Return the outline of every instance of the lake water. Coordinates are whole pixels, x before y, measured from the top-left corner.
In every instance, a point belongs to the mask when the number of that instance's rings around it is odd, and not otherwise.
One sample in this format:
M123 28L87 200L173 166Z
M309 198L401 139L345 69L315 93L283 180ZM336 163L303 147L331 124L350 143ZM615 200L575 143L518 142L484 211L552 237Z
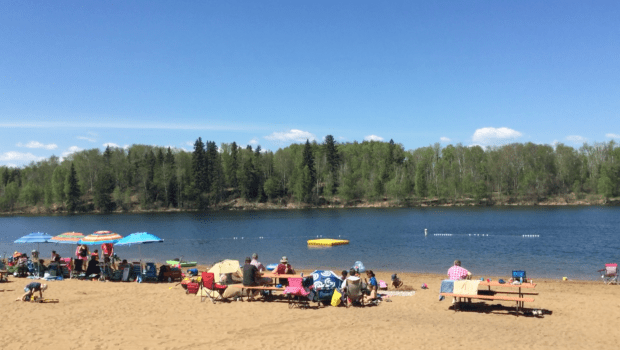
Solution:
M147 231L164 239L165 243L118 248L114 249L121 258L141 258L162 262L168 259L183 256L185 260L211 264L224 258L243 259L255 252L259 254L259 260L265 265L278 262L281 256L286 255L293 267L308 268L348 269L359 259L368 269L418 272L445 273L455 259L460 259L465 267L477 276L491 275L508 276L512 270L526 270L529 277L600 279L596 271L607 263L620 261L620 207L536 207L484 208L472 207L440 208L329 209L262 211L222 211L202 213L172 213L48 216L18 216L0 217L0 255L10 254L14 251L30 252L37 244L13 244L14 240L33 231L45 232L53 236L69 230L88 234L98 230L111 230L124 236L134 232ZM309 248L306 240L319 237L350 239L350 245L323 248ZM40 244L41 255L47 258L53 249L63 256L74 255L75 245L51 244ZM423 235L426 227L429 236Z

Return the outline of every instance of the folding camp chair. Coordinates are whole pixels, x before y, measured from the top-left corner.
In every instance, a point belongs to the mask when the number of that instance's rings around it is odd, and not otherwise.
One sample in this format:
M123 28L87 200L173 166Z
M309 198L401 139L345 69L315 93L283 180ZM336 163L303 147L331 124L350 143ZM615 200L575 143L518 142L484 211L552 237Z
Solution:
M61 258L60 261L60 270L62 273L63 278L70 278L72 273L72 258Z
M205 300L208 296L214 304L218 301L223 301L223 293L227 287L226 285L222 285L215 283L214 273L202 272L201 279L202 282L201 287L201 302ZM203 289L207 289L204 291L205 297L203 294Z
M142 282L142 269L141 262L132 262L132 268L131 273L135 281L136 280L138 282Z
M157 270L155 263L151 262L147 262L145 265L145 272L143 276L144 281L152 281L157 282L158 279Z
M347 303L346 304L347 308L355 303L359 303L361 307L364 306L363 289L362 283L361 279L353 280L348 279L346 283L346 299Z
M615 264L605 264L605 269L600 270L597 272L603 272L602 277L604 283L606 284L610 284L614 283L617 284L619 283L619 279L617 269L618 263L613 263Z
M302 278L288 278L289 285L284 289L284 294L288 296L288 302L289 308L296 308L305 309L309 308L309 299L308 297L309 293L303 286L302 282Z

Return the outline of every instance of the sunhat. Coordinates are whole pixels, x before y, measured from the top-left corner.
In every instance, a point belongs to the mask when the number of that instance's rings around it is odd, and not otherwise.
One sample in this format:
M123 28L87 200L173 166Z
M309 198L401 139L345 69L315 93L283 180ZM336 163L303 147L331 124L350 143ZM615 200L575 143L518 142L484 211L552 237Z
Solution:
M288 263L288 260L286 256L283 256L280 261L280 263Z
M258 254L257 253L253 253L252 256L253 259L257 259L258 258Z
M46 285L48 284L42 284L41 286L41 290L44 291L46 290L48 286Z

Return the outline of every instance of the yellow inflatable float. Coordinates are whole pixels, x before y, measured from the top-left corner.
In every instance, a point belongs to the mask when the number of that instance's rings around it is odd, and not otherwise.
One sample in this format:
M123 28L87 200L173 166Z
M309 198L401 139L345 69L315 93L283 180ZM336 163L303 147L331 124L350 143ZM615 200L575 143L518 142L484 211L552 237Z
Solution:
M327 246L344 245L349 244L349 240L335 239L313 239L307 241L307 244L313 246Z

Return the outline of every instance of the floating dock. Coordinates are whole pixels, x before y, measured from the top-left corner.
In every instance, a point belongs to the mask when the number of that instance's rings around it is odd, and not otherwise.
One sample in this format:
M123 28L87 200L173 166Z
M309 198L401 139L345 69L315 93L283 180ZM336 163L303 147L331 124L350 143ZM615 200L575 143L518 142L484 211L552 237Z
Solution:
M313 246L327 246L344 245L349 244L349 240L335 239L313 239L307 241L307 244Z

